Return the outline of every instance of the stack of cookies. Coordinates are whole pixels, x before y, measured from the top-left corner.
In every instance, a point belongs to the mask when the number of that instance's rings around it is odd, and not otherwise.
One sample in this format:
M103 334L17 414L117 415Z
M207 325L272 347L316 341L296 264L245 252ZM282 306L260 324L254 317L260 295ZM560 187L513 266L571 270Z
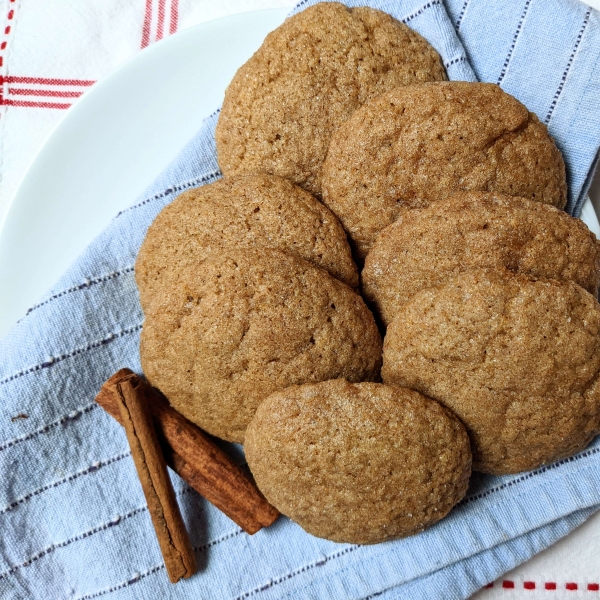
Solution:
M136 262L136 278L145 315L140 348L144 373L180 413L213 435L245 445L247 461L266 499L312 534L339 542L374 543L416 533L445 516L466 493L471 468L497 475L531 469L581 450L600 430L600 306L596 299L600 278L600 244L583 223L565 214L566 182L564 161L545 127L522 104L495 85L447 81L440 57L423 38L382 11L327 2L307 8L270 34L255 55L237 72L226 93L215 136L223 180L182 194L151 224Z

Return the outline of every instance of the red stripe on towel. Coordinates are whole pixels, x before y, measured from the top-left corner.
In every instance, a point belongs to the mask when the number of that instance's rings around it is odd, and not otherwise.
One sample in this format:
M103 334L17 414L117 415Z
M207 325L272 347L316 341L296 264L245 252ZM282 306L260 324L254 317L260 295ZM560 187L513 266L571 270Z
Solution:
M172 34L176 32L178 27L178 0L172 0L171 7L170 24L169 33Z
M45 108L64 109L68 108L72 105L70 104L55 103L45 102L21 101L19 100L3 99L2 104L10 106L30 108Z
M157 41L163 39L165 16L165 4L166 0L159 0L158 7L158 19L156 39Z
M149 45L152 11L152 0L146 0L145 7L145 13L144 17L142 33L141 48L145 48Z
M26 95L42 97L53 97L76 98L82 95L84 93L80 91L69 91L47 90L42 90L18 88L9 88L9 94L16 95Z
M549 591L556 591L558 587L557 582L545 582L542 587L538 588L536 582L532 581L523 581L523 588L527 590L543 589ZM589 583L587 584L581 584L581 588L591 592L596 592L600 591L600 583ZM515 589L516 586L514 581L510 580L503 580L500 586L504 589ZM569 591L576 591L580 589L580 584L573 582L567 582L565 585L565 589ZM486 585L483 589L495 587L493 582Z
M92 80L70 79L46 78L15 76L6 76L4 81L8 83L31 84L60 85L82 86L87 87L92 85L96 82Z

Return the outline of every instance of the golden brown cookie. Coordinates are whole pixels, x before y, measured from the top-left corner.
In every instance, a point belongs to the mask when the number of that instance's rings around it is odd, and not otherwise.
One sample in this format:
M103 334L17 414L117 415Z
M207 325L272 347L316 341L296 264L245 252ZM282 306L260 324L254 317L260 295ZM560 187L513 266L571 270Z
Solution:
M218 162L224 174L266 171L289 179L318 196L320 192L321 166L327 152L331 135L355 110L369 99L398 86L411 83L447 79L438 53L418 34L386 13L366 7L350 8L336 2L323 2L310 7L286 20L282 25L269 34L258 51L240 68L227 88L216 131Z
M492 191L564 207L566 203L566 179L563 159L543 124L525 106L493 84L458 82L438 82L401 87L375 98L354 113L350 119L334 133L323 169L322 182L323 201L338 216L363 260L380 230L396 220L404 208L421 208L461 190Z
M293 386L271 395L261 403L248 427L245 445L246 458L259 488L272 504L311 534L338 542L369 544L411 535L442 519L465 494L471 470L471 455L468 437L463 426L456 417L437 403L416 392L404 388L373 383L352 384L340 379L321 383Z
M552 206L520 198L485 192L459 192L452 197L437 201L427 208L404 211L399 219L380 233L367 256L361 277L364 295L386 326L391 322L400 306L422 289L442 284L459 273L477 268L506 268L514 272L540 277L574 281L596 296L600 282L600 243L581 220L572 217Z
M385 338L382 376L385 382L410 387L438 401L454 412L466 427L470 436L475 470L496 474L513 473L531 469L570 455L584 448L600 429L600 306L594 297L575 283L535 279L501 270L481 270L464 273L443 286L421 291L403 305L389 327Z
M176 287L161 306L154 305L143 325L140 351L143 370L151 383L162 391L176 410L210 433L230 441L243 442L245 429L259 403L268 395L290 385L342 377L352 381L378 380L381 361L381 339L372 315L359 295L325 271L301 259L277 251L262 249L227 249L206 259L198 268L182 271Z
M334 215L310 194L285 179L265 174L230 177L183 193L163 209L149 228L136 261L135 272L142 306L146 311L155 298L159 300L175 289L180 271L199 266L210 253L228 246L240 248L266 247L280 250L306 260L329 271L332 275L352 287L358 286L357 270L352 258L345 232Z

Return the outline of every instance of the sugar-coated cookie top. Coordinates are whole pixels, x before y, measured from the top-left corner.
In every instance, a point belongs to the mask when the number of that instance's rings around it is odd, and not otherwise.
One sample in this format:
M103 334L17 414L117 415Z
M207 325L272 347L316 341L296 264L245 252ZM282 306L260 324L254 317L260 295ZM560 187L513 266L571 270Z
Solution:
M467 428L471 440L475 470L498 474L529 470L572 454L584 448L600 428L600 306L594 297L575 283L552 280L537 280L503 270L480 270L461 274L443 286L422 291L402 306L387 330L384 345L383 381L415 389L440 402L454 412Z
M380 230L396 220L405 208L421 208L461 190L492 191L564 207L566 203L566 177L563 159L543 124L518 101L493 84L458 82L438 82L399 87L372 100L359 109L334 133L323 169L322 185L323 201L338 216L363 260Z
M386 13L366 7L351 9L337 2L323 2L310 7L288 19L268 36L253 57L240 68L227 89L216 131L218 162L224 174L265 171L285 177L319 196L321 188L321 166L326 154L331 135L357 108L373 97L398 86L416 82L444 80L446 76L439 55L421 36Z
M398 220L380 233L367 256L361 276L363 293L386 325L393 319L399 307L422 289L442 284L459 273L476 268L503 268L533 276L574 281L596 296L600 280L600 243L583 222L550 205L495 193L479 192L459 192L452 197L432 203L428 208L405 210Z
M142 307L148 311L153 301L167 296L174 287L181 271L201 264L211 252L219 252L222 247L248 248L265 247L280 250L306 260L329 271L332 275L352 287L358 286L358 277L344 230L335 216L309 193L288 181L268 174L233 176L183 193L161 211L148 230L137 259L135 269Z
M155 304L143 324L140 352L143 370L151 383L162 391L176 410L213 435L232 441L243 442L245 429L258 404L271 393L297 383L314 382L341 377L353 381L378 380L381 361L381 338L372 315L359 295L325 271L303 260L275 250L259 249L225 249L208 257L198 268L183 270L174 290L162 304Z
M416 392L400 387L371 383L350 384L342 379L315 384L293 386L269 396L259 407L248 428L245 445L246 457L257 484L268 500L311 534L339 542L367 544L414 534L444 517L466 492L471 464L469 441L463 426L452 414L437 403Z

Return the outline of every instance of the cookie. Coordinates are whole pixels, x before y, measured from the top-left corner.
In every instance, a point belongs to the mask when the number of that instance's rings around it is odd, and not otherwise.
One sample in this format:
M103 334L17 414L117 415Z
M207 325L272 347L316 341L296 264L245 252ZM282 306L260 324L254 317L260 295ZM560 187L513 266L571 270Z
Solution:
M185 192L163 209L149 228L136 261L135 271L142 307L147 311L154 298L162 299L173 290L181 271L199 266L210 253L228 246L240 248L266 247L283 251L306 260L329 271L332 275L352 287L358 287L358 277L344 230L335 216L309 193L281 178L264 174L231 177Z
M388 328L384 344L383 380L387 383L410 387L438 401L454 412L466 427L470 436L475 470L496 474L517 473L566 457L584 448L600 429L600 306L594 297L575 283L552 280L540 280L499 270L481 270L461 274L443 286L422 291L402 306Z
M321 169L332 133L360 106L371 98L398 86L411 83L447 79L439 54L421 36L386 13L366 7L350 8L335 2L323 2L310 7L286 20L282 25L269 34L258 51L237 72L226 91L216 130L216 137L219 166L224 174L231 175L243 172L268 172L287 178L318 196L321 189Z
M293 386L271 395L261 403L248 427L245 446L246 458L259 488L271 503L311 534L338 542L369 544L411 535L442 519L465 494L470 474L471 456L468 437L463 426L452 414L437 403L416 392L404 388L373 383L352 383L337 380L320 383Z
M485 192L460 192L450 198L437 201L428 207L404 212L398 220L380 233L367 256L362 274L363 293L387 327L400 306L422 289L440 285L459 273L477 268L506 268L514 272L545 278L574 281L596 296L600 280L600 243L581 220L572 217L552 206L520 198Z
M338 217L354 243L359 257L363 259L381 230L396 220L404 209L425 207L458 191L488 191L518 196L563 208L566 203L566 179L564 162L546 128L525 106L493 84L460 82L436 82L397 88L368 102L334 133L323 169L323 201Z
M325 271L301 259L274 250L263 249L226 249L207 258L199 267L182 272L176 287L163 304L154 308L147 316L142 329L140 353L143 370L150 382L164 393L174 408L209 433L230 441L243 442L245 429L259 403L267 396L290 385L342 377L351 381L378 380L381 361L381 339L373 317L360 296Z

